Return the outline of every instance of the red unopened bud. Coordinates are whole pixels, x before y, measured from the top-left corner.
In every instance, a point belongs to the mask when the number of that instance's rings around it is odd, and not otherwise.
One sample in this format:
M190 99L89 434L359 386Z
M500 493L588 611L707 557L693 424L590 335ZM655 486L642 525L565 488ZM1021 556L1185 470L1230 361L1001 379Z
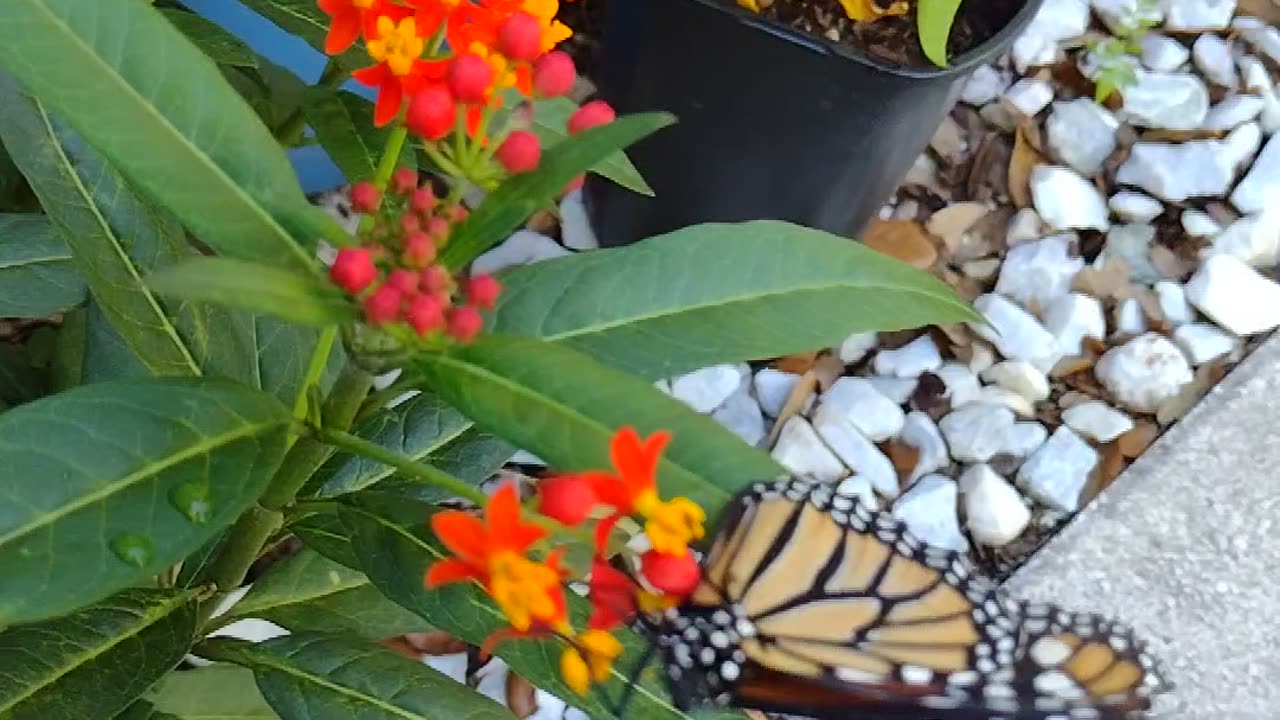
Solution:
M411 131L427 140L438 140L448 135L454 128L456 117L456 105L454 99L448 90L438 85L431 85L414 94L410 101L406 115L406 124Z
M556 97L564 95L570 91L576 78L576 70L572 58L563 51L556 50L547 53L539 58L533 65L533 85L538 95L545 97Z
M503 22L498 31L497 50L508 59L518 61L532 61L537 57L541 49L542 37L541 23L532 15L520 11L512 15Z
M568 132L572 135L580 133L588 129L609 123L616 119L616 114L609 104L601 100L595 100L585 104L572 114L567 125Z
M430 188L423 187L414 190L410 197L410 206L413 211L420 213L426 213L431 211L435 206L437 202L437 198Z
M454 58L447 68L447 80L450 91L459 102L468 103L479 103L485 100L494 78L493 68L485 59L473 53L465 53Z
M701 577L698 564L691 551L681 555L671 555L650 551L644 554L641 559L641 572L652 586L663 593L682 597L692 593L700 581Z
M415 267L424 267L436 258L436 248L434 242L425 234L421 232L414 232L405 237L403 257L406 263Z
M381 201L381 194L373 184L368 182L359 182L350 189L350 198L353 209L358 213L369 214L377 210Z
M365 320L372 325L382 325L395 321L399 316L402 297L401 291L388 283L380 287L364 301Z
M461 343L470 343L483 327L483 320L479 311L471 306L454 307L449 313L447 333L455 340Z
M330 271L330 277L335 284L350 293L355 294L365 289L377 277L377 270L369 250L364 248L344 248L339 250Z
M448 220L442 217L434 216L427 220L425 228L426 234L433 238L437 243L443 245L450 232L451 226Z
M406 316L406 320L420 336L425 336L430 333L440 329L444 326L444 304L435 296L423 294L417 296L410 302Z
M577 476L562 476L545 479L538 483L538 512L568 526L575 526L583 522L597 503L597 497L590 483L584 478Z
M411 168L405 167L401 167L396 169L392 177L391 187L397 193L403 195L407 195L413 191L417 186L418 176L417 172Z
M420 218L415 214L407 213L402 215L399 221L400 227L403 233L408 234L419 232L422 228L422 224Z
M405 296L410 296L418 293L419 279L418 274L410 270L402 269L395 269L388 275L387 284L395 288Z
M486 310L492 310L502 288L501 284L491 276L482 274L469 279L465 287L465 293L468 303Z
M455 285L452 277L446 268L440 265L433 265L424 269L421 274L421 286L424 291L435 294L446 294L451 293Z
M469 216L469 211L463 204L458 204L450 209L450 216L453 223L460 223L466 220Z
M529 172L537 168L541 155L541 147L537 136L532 132L521 130L512 132L497 150L496 157L507 171L514 174Z

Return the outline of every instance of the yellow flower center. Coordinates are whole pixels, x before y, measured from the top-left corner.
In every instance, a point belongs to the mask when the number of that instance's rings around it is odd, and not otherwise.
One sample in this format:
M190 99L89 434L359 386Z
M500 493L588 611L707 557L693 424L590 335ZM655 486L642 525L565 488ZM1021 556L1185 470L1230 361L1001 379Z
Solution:
M560 658L560 672L566 684L579 695L586 695L590 685L590 670L581 653L575 647L566 647Z
M367 42L367 49L371 57L378 62L385 62L395 76L407 76L412 70L414 61L420 58L425 48L425 41L417 37L415 20L411 17L403 19L397 24L389 17L383 16L378 19L376 27L378 38Z
M621 655L623 648L620 642L610 633L602 630L595 629L584 632L578 639L578 644L590 669L592 679L598 683L608 680L613 662Z
M364 10L371 8L374 4L376 0L351 0L351 5L356 8Z
M555 624L559 619L560 605L555 601L561 591L560 578L556 571L546 565L532 561L512 551L503 551L492 556L490 562L489 593L516 630L527 631L535 620Z
M646 518L645 531L656 551L663 554L680 555L685 553L689 544L703 537L705 533L703 525L706 517L702 508L686 498L678 497L668 501L661 501L653 491L646 491L637 497L634 505L637 512Z

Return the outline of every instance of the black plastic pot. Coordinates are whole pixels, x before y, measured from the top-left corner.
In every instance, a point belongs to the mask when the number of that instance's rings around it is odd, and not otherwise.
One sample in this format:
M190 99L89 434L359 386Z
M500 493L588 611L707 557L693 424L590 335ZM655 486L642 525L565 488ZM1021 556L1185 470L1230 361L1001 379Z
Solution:
M843 45L817 39L765 20L719 0L607 0L599 83L600 95L622 113L662 109L674 113L680 122L631 147L627 153L657 193L654 199L638 195L591 175L585 197L600 243L614 247L699 222L781 219L841 234L856 235L892 194L954 103L961 86L977 65L989 62L1008 47L1034 15L1042 0L1028 0L1004 28L982 45L954 59L948 68L908 68L892 66Z

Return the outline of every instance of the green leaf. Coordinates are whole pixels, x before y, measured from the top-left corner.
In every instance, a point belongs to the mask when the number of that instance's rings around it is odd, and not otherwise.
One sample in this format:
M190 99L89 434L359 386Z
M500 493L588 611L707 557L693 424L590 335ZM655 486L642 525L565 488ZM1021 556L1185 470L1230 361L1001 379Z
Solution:
M308 206L282 148L222 77L217 67L147 2L106 3L77 0L7 0L0 5L0 62L137 186L174 212L198 237L225 256L259 260L299 270L314 269L314 261L293 239L284 224L306 213Z
M52 390L59 392L81 385L83 378L87 328L88 307L78 307L66 313L57 333L53 358L50 367L50 382Z
M162 14L198 48L216 63L220 64L243 67L258 67L257 54L243 41L217 24L195 13L183 10L170 8L161 8Z
M34 401L45 395L48 390L48 380L45 374L36 367L25 348L16 347L0 342L0 400L11 406Z
M452 720L460 717L469 720L511 720L511 714L505 707L429 667L373 644L334 635L308 634L277 638L256 645L234 640L215 639L205 643L216 657L253 668L262 693L283 720Z
M922 49L926 56L940 68L948 65L947 45L955 15L962 0L919 0L917 7L917 27Z
M151 373L116 330L112 326L100 304L91 298L85 309L86 325L82 361L81 384L123 379L140 379L150 377Z
M105 596L144 577L158 573L202 545L255 501L280 461L292 415L270 395L221 380L159 379L90 384L10 411L0 418L0 542L0 626L55 616ZM201 489L209 498L199 506L184 502L191 489Z
M112 720L182 720L168 713L161 712L155 708L152 704L144 700L138 700L113 718Z
M765 358L833 346L852 333L873 330L892 330L977 319L976 313L945 284L930 275L852 241L816 230L774 220L735 224L709 224L690 227L623 248L559 258L511 270L501 277L504 288L491 324L492 332L531 336L572 347L608 364L654 380L708 365Z
M72 264L69 251L46 216L33 214L0 214L0 317L43 318L66 310L81 303L85 296L85 285Z
M279 720L279 716L268 705L258 689L251 671L237 666L219 664L198 669L173 672L163 678L147 695L147 699L159 710L169 713L183 720Z
M312 274L305 274L257 263L223 258L203 257L192 259L157 272L147 278L148 286L161 295L222 304L265 313L299 324L325 326L353 320L356 314L354 305L333 285Z
M325 39L332 20L319 8L315 0L240 0L243 4L290 33L297 36L320 52L324 52ZM364 50L362 41L358 41L353 46L336 57L341 67L349 71L373 64Z
M126 590L67 616L39 624L14 627L0 633L0 716L8 720L98 720L112 717L141 695L149 686L180 662L189 648L195 631L196 605L185 592L139 588Z
M784 471L765 454L750 447L710 418L697 413L634 376L599 364L572 349L530 339L498 335L483 335L472 344L447 354L420 356L418 367L424 379L443 399L477 422L478 426L531 451L563 472L610 467L609 440L618 428L630 424L644 435L662 429L672 432L672 440L659 467L659 485L663 495L685 495L709 510L721 507L735 491L754 481L775 477Z
M553 201L571 180L619 150L673 123L674 117L665 113L646 113L621 118L609 124L590 129L563 142L545 152L536 171L511 177L489 195L484 202L455 231L441 256L443 262L453 268L460 267L509 235L535 211Z
M290 517L285 529L295 535L309 548L331 560L352 569L359 569L360 564L351 547L348 534L337 513L337 505L318 507L309 504L306 510Z
M251 591L229 612L228 619L255 618L267 620L295 632L341 632L374 641L430 629L424 620L386 599L363 574L323 557L312 550L303 551L272 566L268 572L254 582Z
M538 136L544 148L550 148L562 142L568 137L567 124L569 119L579 106L567 97L556 97L533 102L532 124L530 129ZM591 171L637 193L648 196L654 196L653 191L623 151L619 150L591 167Z
M373 179L391 128L375 128L372 121L373 105L367 100L355 94L323 86L310 86L304 95L303 110L307 123L314 131L319 143L351 182ZM397 165L416 168L416 157L412 147L406 143Z

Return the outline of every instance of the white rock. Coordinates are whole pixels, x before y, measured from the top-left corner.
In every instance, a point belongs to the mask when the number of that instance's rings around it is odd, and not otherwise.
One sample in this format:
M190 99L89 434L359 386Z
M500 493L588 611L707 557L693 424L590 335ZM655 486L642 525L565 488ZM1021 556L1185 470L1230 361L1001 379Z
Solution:
M1211 237L1221 232L1223 228L1213 217L1202 211L1191 208L1187 208L1181 215L1181 223L1184 230L1192 237Z
M1163 203L1143 193L1133 191L1123 190L1113 195L1108 201L1108 205L1112 212L1121 220L1131 223L1148 223L1160 215L1164 209Z
M765 368L758 372L753 380L755 395L763 411L771 417L776 417L781 413L782 409L796 384L800 379L799 375L785 372L771 368Z
M993 66L989 65L980 65L966 81L961 91L959 100L976 107L980 107L994 100L1002 95L1010 84L1010 78Z
M1199 366L1230 354L1241 344L1238 338L1209 323L1188 323L1177 328L1174 333L1174 340L1187 356L1193 366Z
M867 508L874 510L879 509L879 501L868 479L861 475L853 475L839 482L835 490L836 495L847 497L858 497Z
M1066 356L1079 356L1083 350L1083 339L1087 337L1102 340L1106 335L1106 320L1101 302L1090 296L1080 293L1072 293L1058 299L1045 310L1045 327L1052 335L1056 344Z
M1155 237L1155 228L1149 225L1139 224L1120 224L1112 227L1108 232L1104 252L1106 258L1116 257L1124 260L1128 268L1130 278L1136 282L1149 284L1163 278L1163 274L1151 263L1149 252Z
M1038 239L1044 236L1045 232L1044 222L1034 208L1024 208L1017 211L1011 220L1006 232L1006 243L1010 248L1025 241Z
M1232 131L1223 140L1200 140L1174 144L1149 142L1138 142L1133 145L1128 159L1117 171L1116 181L1122 184L1138 186L1165 200L1179 202L1192 197L1219 197L1225 195L1234 181L1240 167L1252 157L1261 139L1261 131L1257 123L1247 123Z
M957 511L958 493L956 483L942 475L929 475L918 480L903 497L894 504L892 514L907 525L917 537L929 544L962 552L968 550L968 542L961 531Z
M1208 110L1210 97L1204 83L1198 76L1187 73L1166 73L1150 72L1139 69L1136 73L1136 82L1123 91L1123 113L1132 124L1144 127L1169 129L1192 130L1200 127Z
M809 475L820 481L835 481L846 475L847 471L842 463L822 441L807 420L797 416L789 419L784 425L771 455L781 465L794 474Z
M1228 131L1257 118L1263 110L1265 105L1263 98L1257 95L1232 95L1211 108L1207 114L1203 125L1204 129L1214 131Z
M585 251L599 248L599 243L593 229L584 203L582 190L578 189L568 193L562 200L559 206L561 221L561 240L564 245L575 250Z
M1253 55L1243 55L1237 59L1237 67L1240 71L1243 89L1247 92L1259 95L1265 95L1273 90L1274 84L1264 63Z
M959 480L959 487L963 497L967 528L976 542L985 546L1000 547L1019 537L1030 523L1031 514L1018 491L986 464L978 464L967 469Z
M1258 51L1275 61L1280 63L1280 31L1268 24L1255 18L1247 17L1235 18L1231 26L1248 42Z
M654 382L654 387L666 395L671 395L672 393L670 379L660 379Z
M962 263L960 267L962 272L968 277L984 281L994 278L1000 269L1001 259L997 257L992 257L979 260L973 260Z
M1006 405L981 402L974 402L952 411L941 420L938 425L949 447L953 458L962 462L985 462L998 455L1022 458L1035 450L1044 440L1048 434L1038 422L1015 422L1014 412Z
M865 379L879 392L897 404L901 405L906 403L918 385L918 378L902 378L871 376Z
M935 372L943 381L947 388L947 396L950 400L952 409L959 407L977 399L981 389L977 376L968 366L958 363L946 363Z
M887 498L895 498L899 493L897 473L890 460L847 419L825 407L820 406L813 420L813 428L830 449L855 473L864 476L878 493Z
M1137 336L1147 331L1147 325L1141 304L1136 298L1128 298L1120 303L1116 309L1116 319L1114 335L1119 336Z
M1159 4L1142 0L1092 0L1093 9L1106 26L1116 34L1132 34L1141 24L1149 27L1159 25L1165 15Z
M987 294L975 299L974 306L986 319L989 325L971 323L970 327L982 338L992 343L1006 359L1027 361L1047 373L1062 356L1062 352L1051 334L1036 318L1013 302L998 294Z
M1177 282L1164 280L1155 283L1154 289L1160 308L1168 323L1174 327L1190 322L1194 319L1194 312L1187 300L1183 286Z
M1262 132L1269 137L1280 130L1280 99L1275 91L1270 91L1262 94L1263 108L1258 120Z
M698 413L710 413L723 404L740 386L742 380L737 365L722 364L699 369L673 379L672 384L672 394Z
M1065 512L1072 512L1079 508L1080 494L1098 460L1097 452L1067 427L1063 426L1058 428L1048 440L1026 460L1019 470L1016 483L1037 500L1054 509Z
M896 436L902 430L905 416L900 406L880 393L866 379L851 377L838 379L820 398L819 412L832 413L850 422L865 436L876 443Z
M1270 194L1280 191L1280 142L1274 136L1266 144L1258 155L1250 169L1230 196L1231 203L1240 211L1247 214L1261 211L1265 206Z
M1182 387L1193 380L1193 374L1185 356L1172 342L1157 333L1148 333L1107 351L1095 365L1095 376L1120 404L1141 412L1154 412L1166 401L1176 396Z
M942 364L942 358L937 346L929 335L925 334L896 350L882 350L874 357L874 369L876 374L902 378L918 378L923 372L937 370Z
M1163 0L1166 12L1165 27L1170 30L1189 31L1218 30L1227 28L1236 9L1236 0Z
M1011 458L1016 461L1015 466L1044 444L1048 436L1046 428L1037 421L1016 422L1008 434L1006 445L1000 454L1000 459L1005 460Z
M1053 87L1044 81L1032 78L1024 78L1016 83L1005 92L1003 99L1007 106L1024 116L1030 117L1035 115L1045 108L1054 98Z
M492 274L509 267L523 265L572 254L554 240L544 235L528 230L519 230L504 242L476 258L471 267L471 275Z
M1280 260L1280 204L1272 200L1260 214L1239 218L1213 239L1212 252L1232 255L1255 267L1268 268L1276 265Z
M951 116L946 115L928 144L942 158L952 160L962 155L968 148L965 132Z
M1003 405L1011 410L1019 417L1026 419L1034 417L1035 411L1033 404L1020 394L1000 386L989 385L981 388L978 398L975 402L981 404Z
M919 450L919 458L909 477L912 482L929 473L945 468L950 461L947 445L936 424L928 414L918 411L914 411L907 415L900 437L904 443Z
M1110 442L1135 427L1133 421L1125 414L1100 401L1087 401L1066 409L1062 415L1063 422L1073 430L1083 436L1102 443Z
M995 365L982 374L984 379L1021 396L1032 404L1049 398L1050 388L1045 374L1025 361L1005 361Z
M1152 70L1162 72L1171 72L1180 68L1190 57L1190 51L1181 43L1170 37L1156 33L1147 33L1140 39L1141 57L1143 64Z
M1187 284L1185 290L1190 303L1223 328L1239 336L1249 336L1268 331L1280 325L1280 285L1266 278L1237 258L1228 255L1216 254L1205 259L1201 267Z
M932 189L938 189L938 167L937 162L926 151L918 157L904 179L902 185L907 186L917 185Z
M971 344L971 355L968 365L971 372L978 374L990 367L996 362L996 356L994 351L986 342L976 341Z
M744 384L740 389L729 397L712 415L715 420L741 438L749 445L756 446L765 437L766 431L765 421L759 405L749 392L750 384Z
M1000 293L1018 301L1028 308L1045 308L1053 301L1069 292L1074 278L1085 265L1083 258L1069 256L1069 249L1075 237L1071 234L1063 234L1017 245L1007 252L995 290Z
M843 341L838 350L838 354L841 361L846 364L852 364L861 360L868 352L877 346L877 333L873 331L852 334Z
M979 116L992 127L1013 133L1022 118L1004 104L999 102L994 102L986 105L979 112Z
M1061 41L1083 35L1089 26L1090 8L1086 0L1057 0L1040 5L1040 9L1024 31L1015 41L1011 50L1011 56L1018 72L1024 75L1029 67L1051 64L1061 56Z
M1193 44L1192 52L1195 65L1210 82L1229 89L1235 89L1239 81L1230 44L1217 35L1203 34Z
M1109 225L1108 214L1105 201L1094 185L1071 169L1059 166L1041 165L1034 168L1031 174L1030 183L1034 205L1039 215L1052 229L1093 229L1106 230Z

